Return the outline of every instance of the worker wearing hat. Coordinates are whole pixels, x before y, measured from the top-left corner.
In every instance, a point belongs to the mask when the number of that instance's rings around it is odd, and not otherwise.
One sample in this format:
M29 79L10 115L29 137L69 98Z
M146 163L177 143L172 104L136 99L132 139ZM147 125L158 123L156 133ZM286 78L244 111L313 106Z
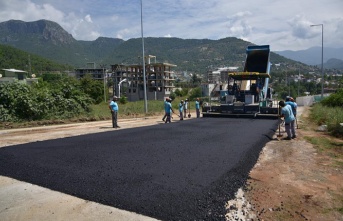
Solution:
M171 101L172 101L169 97L166 103L165 101L165 109L166 119L165 123L169 123L167 122L171 123L171 113L174 113L174 110L173 112Z
M285 99L287 100L286 101L285 103L291 106L293 114L294 115L297 129L300 127L298 127L297 116L296 118L297 114L297 104L294 99L293 97L289 97Z
M118 98L115 96L113 96L112 100L109 105L109 109L111 110L112 118L112 124L113 128L120 128L117 123L118 117L118 112L119 108L117 102Z
M285 102L287 104L291 106L292 110L294 116L296 117L297 111L297 104L295 103L293 98L289 96L287 96Z
M283 101L281 101L280 100L279 105L281 108L281 117L284 117L285 126L285 130L287 134L287 137L283 139L288 140L290 140L296 138L295 123L295 118L292 111L291 106L287 104Z
M162 119L162 121L165 121L166 117L167 119L167 114L166 110L168 106L168 103L170 103L170 99L171 98L167 97L164 102L164 107L165 113Z

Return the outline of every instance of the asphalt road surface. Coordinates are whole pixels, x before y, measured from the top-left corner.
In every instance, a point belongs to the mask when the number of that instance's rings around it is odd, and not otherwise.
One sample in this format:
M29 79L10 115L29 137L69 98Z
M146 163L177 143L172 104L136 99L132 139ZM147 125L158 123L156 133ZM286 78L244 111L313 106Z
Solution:
M0 175L6 176L92 201L141 214L163 220L225 220L225 203L233 197L238 188L243 186L265 143L271 140L277 128L277 120L226 118L201 118L190 120L158 125L105 132L11 146L0 148Z

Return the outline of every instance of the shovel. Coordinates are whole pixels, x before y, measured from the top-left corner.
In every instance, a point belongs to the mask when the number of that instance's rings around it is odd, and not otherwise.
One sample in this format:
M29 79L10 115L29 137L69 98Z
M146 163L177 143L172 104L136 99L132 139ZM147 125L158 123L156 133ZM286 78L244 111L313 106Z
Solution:
M279 123L278 127L279 133L277 135L277 139L279 140L284 136L282 135L281 134L281 128L280 130L281 126L281 123L283 122L280 122L281 118L280 113L280 109L278 105L278 111L279 119Z
M190 111L190 103L188 101L189 108L188 106L189 111L188 118L192 117L191 116Z

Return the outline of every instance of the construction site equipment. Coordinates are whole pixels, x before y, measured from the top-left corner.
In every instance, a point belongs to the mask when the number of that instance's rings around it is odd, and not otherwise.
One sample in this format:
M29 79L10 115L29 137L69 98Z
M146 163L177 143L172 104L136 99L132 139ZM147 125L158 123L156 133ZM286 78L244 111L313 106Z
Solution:
M260 46L248 46L246 50L246 59L243 72L235 72L229 73L227 90L220 92L226 96L220 100L224 101L220 105L208 106L203 106L202 111L203 117L243 117L266 118L278 119L278 108L273 106L272 89L268 87L270 76L270 68L271 64L269 60L270 50L269 45L264 45Z

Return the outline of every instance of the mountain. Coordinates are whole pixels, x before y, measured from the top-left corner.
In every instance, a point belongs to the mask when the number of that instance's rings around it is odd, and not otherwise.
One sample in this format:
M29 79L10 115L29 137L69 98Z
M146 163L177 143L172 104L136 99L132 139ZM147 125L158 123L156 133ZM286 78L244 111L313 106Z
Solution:
M106 64L108 68L111 64L134 64L141 63L142 51L142 42L141 38L130 39L126 41L121 39L100 37L94 41L80 41L76 40L58 24L54 22L46 20L41 20L33 22L26 22L15 20L11 20L0 23L0 44L7 45L26 51L63 64L73 65L75 67L85 67L87 62L94 62L97 64ZM166 62L178 65L175 70L192 71L203 74L213 67L233 66L242 67L246 57L245 50L248 45L253 45L253 43L232 37L216 40L200 39L160 38L145 38L145 55L152 55L156 56L157 62ZM275 53L271 53L271 62L282 64L296 64L296 62L279 55Z
M321 60L322 48L320 47L313 47L305 50L293 51L288 50L284 51L275 51L275 54L276 53L290 59L297 61L299 61L308 65L321 65ZM325 64L329 59L335 58L333 59L336 59L343 60L343 48L337 48L339 49L333 48L326 48L324 47L323 53L324 55L323 60ZM330 68L330 65L326 67L324 64L325 69L326 68Z
M105 38L100 37L94 41L78 41L76 40L58 24L54 22L46 20L42 20L31 22L26 22L15 20L11 20L9 21L0 23L0 44L10 45L11 46L31 53L36 54L63 64L68 64L76 66L84 66L88 62L94 62L101 63L103 55L112 52L117 45L123 42L121 39Z
M343 70L343 60L333 58L329 59L326 63L323 64L324 68L331 69L336 69Z
M156 56L157 62L162 62L176 64L177 66L174 70L185 71L193 71L204 74L209 70L213 68L233 66L236 67L242 67L246 57L246 47L254 44L234 37L229 37L217 40L201 39L188 39L157 37L149 37L144 39L145 51L145 55L151 55ZM112 54L110 54L105 63L115 64L113 63L125 64L142 63L142 42L141 38L136 38L134 39L130 39L120 44ZM270 58L272 63L297 63L272 52Z

